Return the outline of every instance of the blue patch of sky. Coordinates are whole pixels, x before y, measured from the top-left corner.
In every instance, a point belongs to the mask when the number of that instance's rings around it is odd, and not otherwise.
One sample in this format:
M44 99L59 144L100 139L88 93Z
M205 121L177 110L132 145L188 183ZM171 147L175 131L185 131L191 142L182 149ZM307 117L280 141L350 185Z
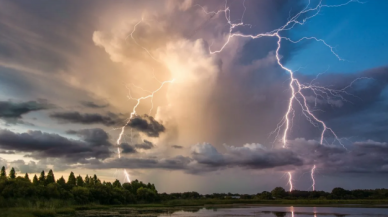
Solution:
M300 73L314 75L326 71L338 73L354 73L369 69L388 65L388 1L378 0L368 0L361 3L353 2L348 5L337 8L324 8L319 15L310 20L304 26L296 26L291 32L291 38L296 40L304 36L310 37L312 36L323 39L329 44L335 47L335 51L346 61L339 61L326 46L319 42L311 41L307 43L303 43L301 48L296 50L285 65L295 70L301 68ZM347 1L324 1L324 4L339 4Z

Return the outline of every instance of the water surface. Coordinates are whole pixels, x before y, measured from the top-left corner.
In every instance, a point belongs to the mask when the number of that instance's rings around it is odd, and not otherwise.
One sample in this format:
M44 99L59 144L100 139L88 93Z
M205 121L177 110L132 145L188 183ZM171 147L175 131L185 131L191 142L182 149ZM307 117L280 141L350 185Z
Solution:
M374 216L383 217L388 217L388 208L364 208L342 207L243 207L239 208L219 208L209 209L203 208L195 212L183 211L178 211L171 214L162 214L158 217L166 217L170 216L181 217L205 217L228 216L230 217L235 216L249 216L272 217L306 217L310 216L319 217L317 216L334 217L345 216L350 217L363 216L370 217Z
M176 207L172 208L126 208L119 208L112 210L95 210L81 211L76 213L76 217L95 217L99 216L110 217L127 217L131 216L146 217L212 217L242 217L246 216L269 217L388 217L388 208L367 208L345 207L299 207L285 206L281 207L269 206L247 206L245 207L232 207L224 208L216 207L212 208L208 207L200 207L180 208Z

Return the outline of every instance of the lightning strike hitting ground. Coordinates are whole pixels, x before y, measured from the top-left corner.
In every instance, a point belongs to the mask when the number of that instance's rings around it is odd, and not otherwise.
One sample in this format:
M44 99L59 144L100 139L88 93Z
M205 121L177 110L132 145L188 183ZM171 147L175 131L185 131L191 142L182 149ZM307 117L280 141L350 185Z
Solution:
M217 50L213 50L209 46L209 53L214 54L221 53L233 37L239 37L257 39L264 37L272 37L277 38L277 47L275 52L277 63L281 68L289 73L290 77L289 87L291 92L286 112L277 126L273 133L276 133L275 140L278 139L281 141L283 148L287 148L287 140L291 122L294 116L294 104L299 105L302 111L302 113L311 124L316 127L321 127L320 144L323 144L326 133L330 133L334 138L334 142L337 142L345 148L337 134L313 113L308 104L308 100L302 90L308 90L315 94L315 104L317 103L317 99L321 98L325 100L330 104L330 98L339 98L346 101L344 97L340 94L352 95L345 90L351 87L353 83L362 78L358 78L345 88L337 90L315 85L313 82L315 79L308 85L302 84L294 75L294 71L284 66L281 62L281 58L279 52L283 41L287 41L295 44L305 40L313 40L321 43L328 48L333 55L340 61L344 60L335 52L334 48L323 40L315 37L303 37L297 40L293 40L289 38L282 36L281 33L292 29L297 25L304 25L309 20L319 14L322 8L332 8L344 6L353 2L362 3L357 0L350 0L342 4L334 5L328 5L322 4L322 0L314 7L310 7L310 0L304 9L289 19L284 25L277 29L267 32L254 35L237 32L232 32L236 27L245 26L252 26L243 22L246 8L243 1L244 11L240 23L232 23L230 16L230 9L226 0L225 9L214 12L209 12L203 7L199 5L206 14L213 16L223 13L229 26L229 32L225 43ZM289 177L290 191L292 190L291 173L288 171ZM315 191L315 179L314 181L313 187Z
M293 189L292 176L291 172L288 172L289 178L288 183L290 187L289 190L290 193Z
M353 2L361 3L356 0L351 0L345 3L337 5L324 5L320 0L317 6L310 8L311 1L309 1L305 8L287 21L284 25L277 29L268 32L255 35L244 34L232 31L237 27L242 26L252 26L249 24L244 24L242 16L240 23L232 23L230 16L230 9L227 5L227 0L226 0L225 9L214 12L207 12L205 8L201 7L205 13L213 16L224 13L229 26L229 33L225 43L217 50L212 50L210 46L208 51L212 54L221 53L233 37L240 37L256 39L264 37L273 37L277 38L277 42L276 57L278 65L284 70L288 72L290 76L289 86L291 90L291 94L286 112L276 130L278 132L283 128L283 134L281 137L281 141L283 144L284 149L287 144L287 138L290 127L291 118L290 117L293 110L293 104L297 103L301 106L303 114L305 115L308 121L318 128L319 124L323 128L321 132L320 143L323 143L325 133L329 132L334 136L335 140L342 145L341 141L333 130L329 127L321 120L314 115L308 105L308 102L301 90L310 90L318 97L324 97L327 99L331 97L338 97L344 99L340 94L350 94L346 92L346 89L350 87L357 79L348 86L339 90L332 89L312 84L306 85L300 83L298 79L294 77L294 71L286 67L282 64L279 52L281 48L281 42L284 40L294 43L298 43L304 40L314 40L321 43L325 46L329 48L331 53L337 57L340 61L344 60L335 52L333 47L326 43L323 39L319 39L315 37L303 37L297 40L293 40L289 38L281 36L281 32L293 29L295 25L304 25L306 21L318 15L322 8L331 8L344 6ZM244 10L243 17L244 16L246 8L244 4ZM304 14L306 17L299 21ZM312 13L312 16L307 14Z
M139 87L132 84L135 88L141 89L142 91L147 92L150 94L139 98L136 98L132 97L130 87L127 87L128 91L128 96L126 97L130 100L135 100L136 102L135 106L134 106L126 123L120 128L121 130L119 135L116 141L117 147L118 158L121 158L121 155L120 146L122 138L125 132L125 127L128 125L132 118L133 118L137 115L136 110L137 108L140 104L142 100L151 99L151 107L149 113L150 115L154 107L153 102L153 98L156 93L162 89L164 85L168 83L172 83L174 80L173 78L172 80L161 82L160 86L156 90L152 92ZM144 21L143 17L142 20L135 24L133 31L131 32L130 36L136 45L142 48L150 57L156 61L158 61L149 51L149 50L139 44L135 39L133 35L136 30L136 28L140 23ZM124 175L127 182L131 182L129 173L128 173L126 169L124 169ZM155 78L159 83L159 80ZM153 76L155 76L154 73Z
M314 172L316 168L316 165L314 165L311 171L312 184L312 188L314 192L315 190L315 183Z
M163 88L164 85L168 83L172 83L174 80L175 79L167 81L162 82L159 88L152 92L148 95L138 98L133 98L131 95L130 89L127 90L129 90L128 99L131 100L136 100L136 103L132 110L132 111L130 114L130 116L125 124L125 125L122 126L121 129L118 139L116 141L117 146L118 146L117 150L118 154L118 158L121 158L121 152L119 147L121 143L122 138L125 132L125 128L134 116L136 116L137 113L136 112L137 107L139 106L142 100L148 99L150 98L152 102L154 95ZM127 181L130 182L128 171L124 170L124 174ZM150 112L152 112L153 104L153 102L152 105Z

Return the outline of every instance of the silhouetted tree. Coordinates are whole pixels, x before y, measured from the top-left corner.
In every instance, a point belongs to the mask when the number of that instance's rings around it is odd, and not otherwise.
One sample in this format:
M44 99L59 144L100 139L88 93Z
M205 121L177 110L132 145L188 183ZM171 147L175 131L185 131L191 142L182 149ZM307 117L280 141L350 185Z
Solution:
M113 181L113 187L117 188L121 188L121 182L120 184L119 180L116 179L114 183Z
M31 179L30 181L28 173L25 173L24 179L29 182L31 182Z
M157 195L156 192L151 189L149 189L145 187L139 187L141 188L137 189L137 195L140 200L149 201L147 202L152 202L156 200L157 199Z
M76 186L76 179L73 172L71 172L68 179L67 184L69 187L73 187Z
M271 192L272 196L275 198L284 198L286 195L285 189L281 187L278 187L274 188Z
M47 175L45 183L46 183L46 185L53 183L55 183L55 179L53 171L52 172L51 168Z
M345 199L346 197L350 192L342 188L336 187L338 188L334 188L331 193L331 194L334 200L335 199Z
M57 180L57 184L62 187L65 187L66 183L64 177L63 179L63 175L61 178Z
M90 192L88 188L84 187L77 186L73 188L72 191L71 191L74 196L74 200L79 204L85 204L89 202L90 194Z
M84 182L83 178L79 175L78 177L77 175L76 181L76 185L81 187L84 186Z
M90 184L90 179L88 175L86 175L84 183L84 185L89 186Z
M273 199L272 196L272 194L271 193L267 191L263 191L262 193L257 195L257 198L260 199L265 200L269 200Z
M4 165L1 169L0 176L0 178L6 178L7 177L5 168Z
M46 178L44 170L43 170L40 175L39 179L39 183L42 185L46 184L45 183Z
M10 171L9 178L11 179L15 179L16 177L16 173L14 168L12 167Z
M101 182L97 177L95 173L92 179L92 183L93 185L100 184L101 184Z
M39 183L38 179L36 175L34 175L33 180L33 182L32 182L34 185L38 185Z

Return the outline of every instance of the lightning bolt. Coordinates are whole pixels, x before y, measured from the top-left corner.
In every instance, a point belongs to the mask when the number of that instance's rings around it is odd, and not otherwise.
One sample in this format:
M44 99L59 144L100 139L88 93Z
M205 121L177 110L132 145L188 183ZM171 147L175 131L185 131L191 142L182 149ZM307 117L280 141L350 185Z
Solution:
M131 119L133 119L137 114L136 110L143 100L150 99L151 99L151 107L149 111L149 114L151 114L154 106L153 101L154 95L162 89L166 84L170 84L174 82L174 79L166 81L160 82L155 76L153 71L153 73L154 78L160 83L160 84L159 88L151 92L142 88L132 84L128 87L127 85L128 94L127 97L130 100L135 100L136 102L135 106L133 108L129 118L127 120L125 124L120 128L120 132L118 137L116 141L118 158L120 159L121 157L120 145L124 134L126 126L130 123ZM130 34L130 36L135 44L143 49L150 57L156 61L158 61L150 52L148 49L139 44L136 40L133 35L136 30L137 26L144 21L143 17L142 20L135 24L133 30ZM137 98L132 97L130 86L137 88L145 92L149 93L148 95ZM127 182L131 182L129 173L125 168L123 172ZM131 141L132 139L132 133L131 135Z
M217 50L213 50L209 46L209 52L212 54L221 53L233 37L239 37L255 39L266 37L273 37L277 38L276 59L278 64L281 68L289 73L290 77L289 85L291 92L286 112L276 130L280 131L283 126L283 134L281 138L284 149L286 146L288 133L290 129L291 115L293 111L293 104L297 103L302 107L302 112L310 123L317 127L319 124L322 128L320 140L321 145L323 142L325 133L330 132L338 142L342 145L341 141L333 130L329 127L321 120L315 116L308 105L308 102L302 90L310 90L318 97L339 97L342 99L341 93L351 95L345 91L356 81L363 78L359 78L355 80L348 86L340 90L332 89L312 84L307 85L300 83L298 79L294 77L294 71L286 67L282 64L279 52L281 48L282 41L285 40L295 44L305 40L313 40L321 43L325 46L329 48L330 52L337 57L340 62L344 60L335 52L334 47L330 46L325 40L314 37L303 37L297 40L293 40L287 37L281 36L281 32L293 29L297 25L304 25L306 21L318 15L322 8L331 8L344 6L349 4L352 2L360 2L356 0L351 0L345 3L337 5L324 5L320 0L317 6L310 8L311 1L309 1L305 8L287 21L284 25L277 29L265 33L261 33L256 35L244 34L237 32L232 32L236 27L248 25L243 23L243 17L240 23L232 23L230 16L230 9L227 5L227 0L226 0L225 9L214 12L207 12L205 8L201 7L206 14L214 16L224 12L229 28L229 33L225 43ZM302 15L307 15L309 12L313 12L313 14L302 19L302 21L299 21ZM245 9L243 14L245 14ZM246 9L245 4L244 7Z
M158 62L160 61L156 59L151 53L148 49L139 44L135 38L134 38L133 34L135 33L137 26L141 24L143 21L144 23L144 19L142 16L142 19L134 25L133 31L130 34L127 38L127 40L129 36L130 36L132 40L135 44L141 48L154 60Z
M288 181L289 187L290 185L289 191L290 193L293 189L292 176L291 172L288 172L289 180Z
M162 82L158 89L152 92L148 95L138 98L133 98L131 95L130 88L129 90L128 99L131 100L135 100L136 102L135 106L133 108L131 114L130 112L130 116L125 124L120 128L121 130L119 135L116 141L117 147L118 158L121 158L121 155L120 146L122 138L125 132L125 128L133 118L137 115L136 110L140 104L142 100L149 99L151 99L151 103L152 102L154 95L162 89L164 85L168 83L171 83L175 80L173 79L171 80ZM124 170L125 177L128 182L130 182L128 171ZM150 112L151 113L153 106L153 102L152 105Z
M314 172L316 168L316 165L314 165L311 171L312 185L313 191L315 191L315 183Z
M203 9L204 13L212 17L224 13L227 22L229 26L229 32L225 41L219 49L212 50L212 45L208 46L210 54L216 54L221 53L230 42L232 38L237 37L256 39L267 37L272 37L277 39L277 46L275 54L278 65L289 74L290 78L288 85L291 92L286 111L276 128L272 133L276 133L275 140L280 139L283 148L287 148L287 140L293 118L295 114L294 105L299 105L304 116L314 127L321 127L320 144L323 144L326 133L330 133L333 137L335 142L337 142L345 148L337 134L312 112L309 105L306 96L303 91L310 90L315 96L315 106L317 103L317 98L325 99L330 105L330 99L337 98L346 101L343 95L352 95L345 91L352 86L357 81L364 78L358 78L353 81L347 86L341 89L332 89L314 84L315 79L309 84L302 84L294 75L294 71L282 64L279 52L283 41L287 41L296 44L305 40L312 40L318 42L327 47L330 52L340 61L345 61L335 51L334 47L328 44L325 40L314 37L303 37L297 40L282 36L282 32L291 30L298 25L302 26L309 20L313 18L319 14L322 8L333 8L345 6L353 2L363 3L357 0L350 0L342 4L334 5L324 5L321 0L315 7L310 7L311 1L309 0L305 8L295 15L289 18L285 24L278 28L268 32L256 34L245 34L238 32L234 32L235 28L242 26L252 26L243 22L246 8L244 2L244 12L240 22L234 24L230 18L230 9L226 0L224 9L213 12L208 12L204 7L197 5ZM290 191L292 191L292 177L291 172L288 172L289 177ZM315 181L313 175L315 164L312 172L313 188L315 191Z

